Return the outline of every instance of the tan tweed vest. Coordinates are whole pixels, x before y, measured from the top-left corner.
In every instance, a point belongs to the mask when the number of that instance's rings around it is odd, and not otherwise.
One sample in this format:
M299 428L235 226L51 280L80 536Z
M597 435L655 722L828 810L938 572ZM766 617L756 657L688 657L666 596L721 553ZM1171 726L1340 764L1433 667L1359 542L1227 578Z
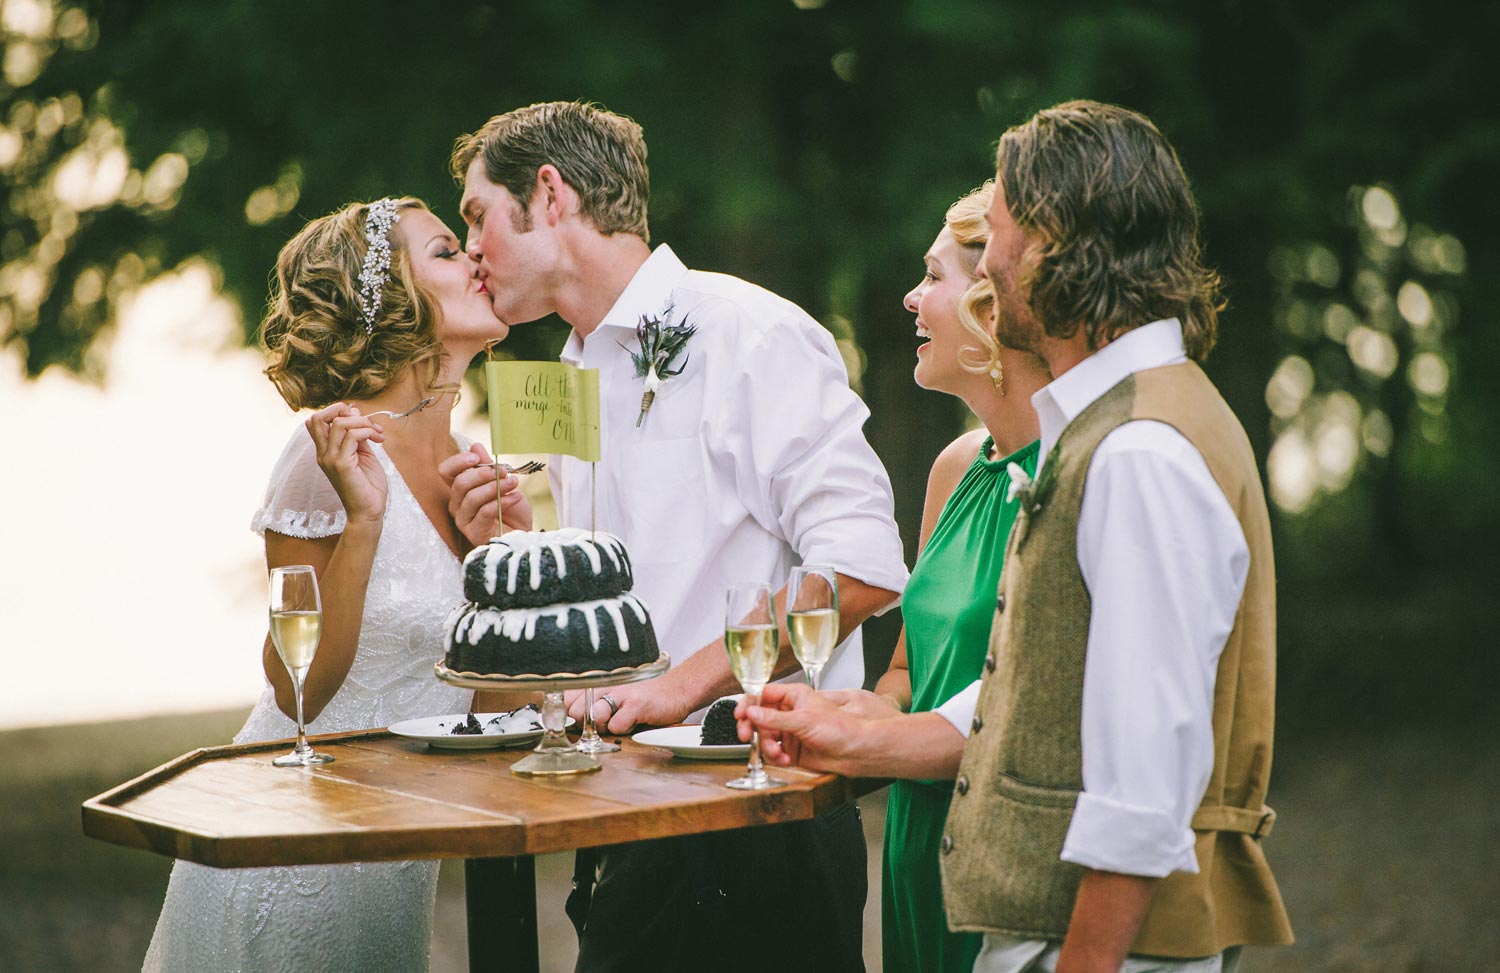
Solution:
M1122 381L1072 421L1059 438L1012 529L976 716L963 757L941 849L945 903L951 928L1055 940L1066 934L1083 869L1058 859L1082 784L1080 735L1083 674L1091 604L1077 561L1077 528L1085 479L1095 448L1110 431L1131 420L1152 419L1173 425L1199 450L1241 524L1252 559L1239 610L1219 662L1212 719L1216 760L1202 804L1193 819L1199 874L1175 873L1162 881L1131 952L1170 957L1206 957L1236 944L1289 944L1291 928L1259 841L1270 833L1274 814L1265 804L1272 752L1275 642L1274 571L1267 509L1252 450L1238 421L1198 366L1186 363L1139 372Z

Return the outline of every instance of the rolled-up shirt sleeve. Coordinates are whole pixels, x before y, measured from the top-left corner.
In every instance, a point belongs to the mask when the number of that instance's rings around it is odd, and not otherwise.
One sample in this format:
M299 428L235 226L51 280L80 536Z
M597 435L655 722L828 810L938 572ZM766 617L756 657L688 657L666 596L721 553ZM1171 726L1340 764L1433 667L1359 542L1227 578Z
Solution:
M870 411L849 386L845 369L832 335L789 303L785 316L759 323L744 348L747 357L738 371L734 393L719 399L720 406L744 411L744 421L723 424L730 433L740 500L767 529L784 536L803 562L830 565L844 575L900 595L908 576L894 514L893 494L888 474L862 432Z
M1175 428L1155 421L1136 421L1114 430L1096 449L1086 480L1077 541L1079 564L1092 600L1085 667L1081 732L1083 790L1078 799L1060 858L1092 869L1160 878L1175 871L1198 872L1190 820L1200 803L1213 767L1212 709L1218 660L1236 616L1249 564L1248 548L1237 519L1199 452Z
M959 733L967 739L970 734L975 713L981 684L979 680L975 680L948 700L934 710L957 729Z

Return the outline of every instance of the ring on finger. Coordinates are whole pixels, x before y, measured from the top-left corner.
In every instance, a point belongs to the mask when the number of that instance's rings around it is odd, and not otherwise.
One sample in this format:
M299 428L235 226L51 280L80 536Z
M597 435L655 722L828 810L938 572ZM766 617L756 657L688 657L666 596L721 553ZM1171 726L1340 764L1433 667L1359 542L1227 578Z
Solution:
M618 712L620 705L610 694L605 694L601 696L601 701L605 702L610 708L609 718L612 719L614 715Z

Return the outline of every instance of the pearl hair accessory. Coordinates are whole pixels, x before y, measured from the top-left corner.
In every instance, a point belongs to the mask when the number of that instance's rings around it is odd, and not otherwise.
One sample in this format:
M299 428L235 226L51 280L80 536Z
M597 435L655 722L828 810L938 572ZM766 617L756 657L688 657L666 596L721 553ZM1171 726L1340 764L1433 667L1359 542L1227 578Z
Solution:
M367 335L373 334L374 323L381 309L383 288L389 278L391 250L388 233L400 218L398 200L386 197L368 205L365 221L365 230L368 246L359 278L360 287L358 297Z

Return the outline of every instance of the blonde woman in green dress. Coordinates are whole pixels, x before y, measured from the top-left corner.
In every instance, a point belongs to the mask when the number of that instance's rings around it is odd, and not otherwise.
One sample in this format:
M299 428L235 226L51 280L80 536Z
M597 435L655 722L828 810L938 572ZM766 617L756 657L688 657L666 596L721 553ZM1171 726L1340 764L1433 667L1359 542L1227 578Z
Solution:
M927 340L918 347L914 379L920 387L960 397L983 425L951 442L940 454L929 475L916 562L903 598L904 629L889 669L876 684L876 699L853 704L864 710L884 706L888 715L932 710L981 676L1007 537L1016 512L1016 501L1008 499L1011 463L1033 476L1036 467L1038 427L1030 396L1051 379L1041 358L997 344L991 332L994 298L990 286L977 277L978 263L989 233L986 215L994 192L991 181L954 203L925 258L924 278L905 296L904 306L916 315L917 334ZM883 966L886 971L970 971L982 940L977 934L949 932L944 914L937 852L954 781L899 781L891 786L886 820L883 883Z

